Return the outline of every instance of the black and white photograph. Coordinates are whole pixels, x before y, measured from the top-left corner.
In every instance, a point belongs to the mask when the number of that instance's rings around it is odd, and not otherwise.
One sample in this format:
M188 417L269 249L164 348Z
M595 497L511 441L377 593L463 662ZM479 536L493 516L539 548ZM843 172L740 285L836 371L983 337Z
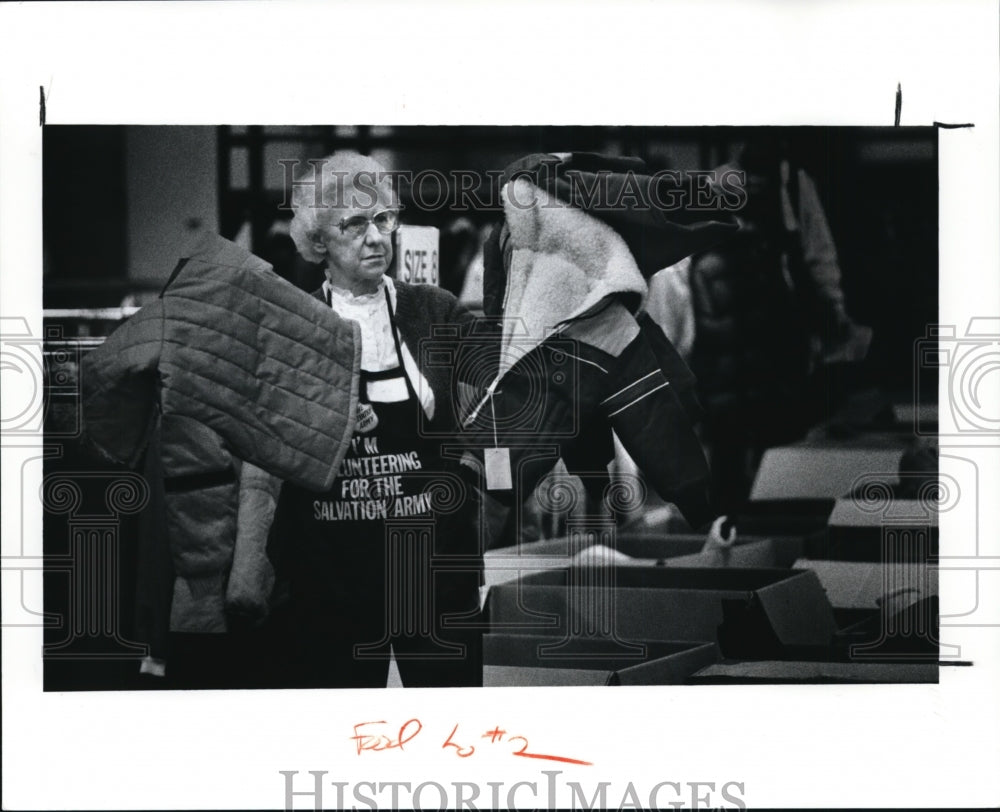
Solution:
M543 3L535 19L476 29L447 2L401 15L388 6L213 3L92 4L114 46L99 54L61 30L83 4L34 4L67 13L52 41L4 77L2 219L4 760L18 771L4 808L700 808L988 805L997 800L985 767L1000 750L996 673L1000 611L995 493L1000 422L996 79L945 58L972 37L976 66L997 67L1000 54L978 31L997 9L970 1L948 22L929 6L901 26L888 3L866 18L859 5L825 6L793 22L770 4L721 5L723 27L707 37L709 14L688 4L567 17ZM702 32L658 57L642 18ZM858 59L826 72L820 65L855 30ZM585 63L544 47L545 36L593 46ZM274 45L268 61L226 59L249 43ZM130 29L176 62L151 68ZM4 12L15 30L38 30L36 12ZM947 736L971 755L960 761L936 751ZM278 10L296 22L279 50ZM946 32L940 56L923 57L935 32ZM70 57L79 47L91 55L73 77ZM715 55L712 70L696 71L697 55Z
M43 133L43 245L47 380L68 379L48 395L50 432L62 451L45 465L46 614L91 614L49 629L44 653L46 689L367 687L462 686L804 682L933 682L937 680L936 516L946 496L937 467L937 364L912 364L912 349L937 311L935 128L340 127L51 127Z

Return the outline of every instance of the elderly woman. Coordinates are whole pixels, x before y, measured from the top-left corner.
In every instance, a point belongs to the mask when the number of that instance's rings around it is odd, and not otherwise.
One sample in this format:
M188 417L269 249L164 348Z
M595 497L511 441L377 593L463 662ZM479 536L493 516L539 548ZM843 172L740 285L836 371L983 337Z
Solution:
M304 258L325 264L326 281L314 294L340 315L361 327L361 370L356 431L333 488L323 494L284 484L271 533L280 569L289 579L301 684L318 687L385 687L391 646L405 686L478 685L482 678L478 591L482 565L480 542L469 507L476 503L455 459L446 458L441 449L457 423L449 369L426 364L420 342L433 336L432 327L464 325L473 318L450 293L429 285L410 285L387 276L400 212L388 172L376 161L354 153L338 154L311 164L311 172L296 182L291 235Z

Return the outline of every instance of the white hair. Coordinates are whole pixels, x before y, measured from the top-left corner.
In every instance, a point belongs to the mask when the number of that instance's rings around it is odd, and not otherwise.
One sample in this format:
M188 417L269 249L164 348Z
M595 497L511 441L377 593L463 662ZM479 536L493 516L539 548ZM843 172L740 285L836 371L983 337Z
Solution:
M324 262L325 253L315 251L314 242L320 233L335 220L340 212L353 207L371 205L379 198L395 205L391 180L387 169L374 159L355 152L346 151L335 153L319 161L308 161L308 168L293 184L291 202L293 217L290 224L289 232L300 254L309 262Z

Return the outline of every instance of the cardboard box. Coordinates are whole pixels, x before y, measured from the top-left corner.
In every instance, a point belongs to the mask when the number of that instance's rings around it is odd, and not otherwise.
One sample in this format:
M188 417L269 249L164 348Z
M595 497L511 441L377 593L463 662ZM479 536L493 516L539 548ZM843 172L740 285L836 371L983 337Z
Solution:
M571 565L571 558L597 543L590 535L581 535L573 538L550 539L487 551L484 557L486 586L512 581L522 576L547 569L564 568ZM706 537L698 535L663 536L629 535L615 535L615 549L634 560L628 565L645 566L654 566L659 560L679 555L698 554L704 545Z
M878 563L889 558L917 564L936 559L939 553L939 537L937 527L887 527L830 527L819 533L803 537L801 549L805 558L821 560L866 563ZM896 538L887 550L888 534L894 534ZM906 545L900 545L899 540L905 535Z
M802 560L796 563L795 568L807 568L816 573L841 623L841 628L836 635L829 659L855 660L938 661L940 654L937 568L933 565L885 564L854 562ZM850 620L844 614L854 614Z
M937 556L939 539L937 511L929 509L918 500L895 499L876 510L865 510L852 498L838 499L829 517L827 534L813 536L807 540L805 547L807 557L834 560L878 562L884 559L883 536L888 532L899 538L904 531L910 541L907 549L895 548L893 556L912 554L913 564Z
M746 661L742 662L713 664L692 675L686 682L694 685L727 684L824 683L938 683L938 667L936 663L870 663L791 661Z
M938 662L941 656L939 600L936 595L929 595L909 603L890 603L884 608L867 612L867 616L850 625L844 627L836 634L831 656L825 659L853 662ZM947 646L953 655L957 655L959 647Z
M703 567L757 569L790 567L804 547L802 538L790 537L771 539L748 539L741 536L736 545L727 549L676 556L664 559L658 564L668 567Z
M831 607L814 572L770 569L751 570L655 567L579 567L548 570L525 576L519 581L491 587L485 603L493 632L559 635L563 637L592 634L628 640L707 641L718 643L725 656L786 656L795 649L828 648L837 628Z
M925 403L915 405L911 400L906 402L894 403L891 408L894 421L901 427L912 430L916 426L926 429L936 429L938 424L938 405Z
M550 637L534 635L486 634L484 638L484 686L647 685L667 685L682 684L691 674L720 659L719 649L714 644L658 641L621 642L612 640L570 638L563 641Z
M857 499L846 497L835 501L827 523L831 527L854 528L881 528L887 524L911 524L915 526L937 527L938 522L937 510L929 509L919 500L896 498L886 503L881 509L865 510Z
M791 498L787 499L765 499L746 502L733 517L739 535L760 536L772 538L801 537L825 530L836 500L832 498L809 499Z
M832 607L836 609L877 609L884 595L894 594L902 598L905 594L910 596L908 600L900 601L904 605L914 602L921 597L936 595L938 590L937 566L931 564L881 563L800 559L793 564L794 569L811 571L815 573Z
M882 475L891 479L897 471L903 448L901 443L898 447L827 447L793 446L773 448L765 452L751 491L750 500L839 498L849 494L859 479L866 475Z
M715 567L740 568L788 568L805 553L803 541L797 537L766 539L740 535L735 546L726 551L702 553L706 538L702 535L672 535L620 534L615 537L615 549L632 560L616 560L619 566ZM586 538L573 539L559 538L488 551L484 556L486 586L513 581L520 577L544 570L562 568L572 565L572 557L591 547L595 542Z

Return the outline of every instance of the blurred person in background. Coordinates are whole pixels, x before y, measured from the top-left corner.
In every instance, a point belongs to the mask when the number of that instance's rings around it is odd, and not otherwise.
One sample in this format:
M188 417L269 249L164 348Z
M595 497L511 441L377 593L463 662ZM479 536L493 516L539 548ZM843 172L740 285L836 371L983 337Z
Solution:
M746 172L747 204L736 214L741 230L726 244L694 256L690 272L696 327L691 363L706 412L705 435L710 451L713 499L722 511L736 511L745 500L764 449L795 440L805 432L814 417L809 393L810 379L824 364L861 361L871 340L871 329L856 325L847 313L836 249L816 188L808 173L788 160L788 147L771 134L759 134L737 146L734 167Z
M481 240L479 231L469 218L462 216L450 220L440 232L440 286L463 300L462 294L464 290L469 268L476 259L477 253L481 254Z
M304 260L298 252L296 245L290 234L290 221L280 217L274 221L268 229L262 245L256 250L256 254L269 263L277 274L300 289L309 293L322 283L324 275L319 267Z

